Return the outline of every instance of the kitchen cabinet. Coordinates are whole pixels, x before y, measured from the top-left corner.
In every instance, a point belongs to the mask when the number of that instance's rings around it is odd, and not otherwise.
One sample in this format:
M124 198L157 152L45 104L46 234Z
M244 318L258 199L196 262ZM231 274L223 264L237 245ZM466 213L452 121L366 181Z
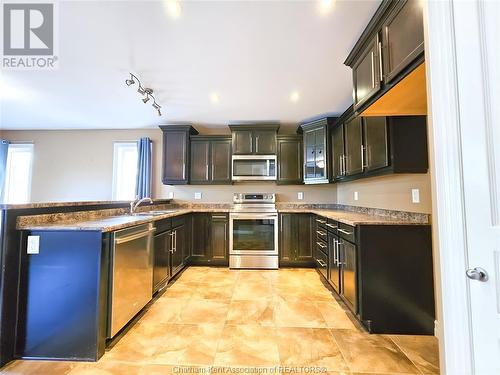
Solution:
M380 83L382 75L381 69L382 65L380 51L380 43L378 34L376 34L362 53L361 53L352 67L353 83L354 108L357 109L377 93L381 87Z
M153 240L153 292L158 291L161 287L167 283L171 275L170 270L170 252L172 243L171 238L171 219L166 219L156 222L156 231Z
M190 125L178 125L172 124L160 126L163 133L162 171L162 183L168 185L187 184L189 181L190 155L190 135L194 135L199 133Z
M311 215L307 214L284 213L279 215L280 236L279 243L279 261L280 266L311 266L314 264L313 259L312 248Z
M397 6L393 9L386 20L383 24L382 29L383 55L385 82L389 83L407 66L420 55L424 52L423 6L421 1L417 0L397 1Z
M277 184L302 184L303 175L302 174L303 169L302 162L302 136L298 135L278 135L277 140L277 151L278 167Z
M175 225L173 221L171 236L172 245L170 249L171 255L171 277L174 277L184 266L185 240L185 232L186 234L185 226L183 218L181 222Z
M190 184L231 184L231 138L223 136L191 136L191 153Z
M347 181L362 178L393 173L426 173L428 169L427 142L426 116L353 117L352 108L333 125L330 134L332 146L332 156L330 161L332 165L332 181Z
M192 224L193 228L192 237L192 251L189 263L196 265L212 265L227 266L229 257L228 245L229 243L229 222L228 215L224 213L216 213L212 214L204 213L194 213L192 216Z
M329 140L327 136L329 125L334 123L336 119L335 117L326 117L304 122L300 125L299 130L303 135L304 183L308 184L315 183L328 183L329 169L328 170L329 158L328 154L329 150Z
M400 1L383 1L368 24L346 59L344 64L352 68L354 109L357 114L361 114L399 82L423 63L424 57L423 9L422 2L418 0L402 0ZM412 115L421 114L404 112L400 114ZM401 96L404 97L411 94L411 90Z
M193 215L189 214L184 216L185 218L185 230L184 237L185 243L183 248L183 252L184 264L188 264L192 249L192 216Z
M241 123L229 125L232 135L232 153L235 155L272 155L276 154L276 140L279 124L273 123L267 123L263 124L259 123Z
M363 155L364 151L362 141L362 121L361 117L355 117L344 123L345 141L345 158L344 171L346 176L352 176L363 172Z

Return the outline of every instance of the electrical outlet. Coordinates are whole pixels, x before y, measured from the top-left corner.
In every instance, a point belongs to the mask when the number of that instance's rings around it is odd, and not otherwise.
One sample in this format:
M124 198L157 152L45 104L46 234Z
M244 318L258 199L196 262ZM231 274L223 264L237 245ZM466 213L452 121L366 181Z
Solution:
M297 195L297 199L299 200L303 200L304 198L304 193L302 192L298 192Z
M194 199L197 200L201 200L202 198L202 193L200 192L195 192L194 195Z
M39 254L39 244L40 236L28 236L27 243L27 254Z
M412 198L412 203L420 203L419 189L413 189L411 190Z
M355 191L354 194L354 199L356 202L359 198L359 195L357 191Z
M174 197L174 192L168 192L168 199L173 199Z

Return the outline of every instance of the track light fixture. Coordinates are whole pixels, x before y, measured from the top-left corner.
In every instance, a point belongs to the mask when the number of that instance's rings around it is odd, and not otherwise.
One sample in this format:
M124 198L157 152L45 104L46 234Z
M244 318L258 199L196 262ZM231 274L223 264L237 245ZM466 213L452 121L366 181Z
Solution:
M125 80L126 85L129 86L133 85L137 82L138 83L138 87L137 92L140 94L146 96L140 100L144 101L143 102L143 103L147 103L152 97L153 100L153 105L152 103L153 108L157 110L158 115L160 116L162 115L161 110L161 106L157 103L155 98L153 94L153 90L151 88L147 88L143 87L138 77L131 73L128 74L130 74L130 78Z

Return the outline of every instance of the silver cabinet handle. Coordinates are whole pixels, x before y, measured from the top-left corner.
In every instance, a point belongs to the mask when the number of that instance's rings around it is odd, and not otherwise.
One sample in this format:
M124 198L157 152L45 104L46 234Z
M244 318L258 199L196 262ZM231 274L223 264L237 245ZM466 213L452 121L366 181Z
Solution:
M374 60L374 53L375 52L371 51L371 66L372 84L372 88L376 87L375 86L375 77Z
M346 171L346 159L347 159L345 155L342 155L342 175L346 175L347 174Z
M175 230L174 233L174 252L178 251L177 250L177 230Z
M339 227L332 224L328 223L325 225L331 228L336 229Z
M468 269L466 272L467 277L470 279L479 281L484 282L488 281L488 273L483 268L477 267L473 269Z
M328 246L326 246L320 242L318 240L317 245L320 246L321 248L325 248Z
M340 228L338 228L338 232L339 231L347 235L352 235L353 233L354 232L349 232Z
M366 165L365 164L365 155L364 157L365 151L364 153L365 149L365 148L362 144L361 146L361 165L362 169L366 168L368 166Z
M316 222L321 223L319 224L324 224L327 222L325 220L317 219L316 218Z
M144 237L156 231L155 227L150 229L124 237L119 237L115 238L115 244L120 244Z
M336 265L339 266L340 266L340 241L338 240L336 240Z
M205 172L206 180L210 179L209 178L209 166L210 165L206 164L206 170Z
M174 232L171 232L170 235L170 253L173 253L174 251L174 241L173 243L174 237Z
M322 235L320 236L325 236L326 234L326 232L318 230L317 229L317 234Z
M382 42L379 41L378 44L379 62L379 68L380 74L379 81L383 81L383 69L382 52Z
M326 263L322 260L321 259L317 259L317 262L323 267L327 267Z
M333 260L334 264L338 265L337 264L337 251L336 253L337 247L337 241L338 243L337 239L334 238L333 241L334 241L333 252Z

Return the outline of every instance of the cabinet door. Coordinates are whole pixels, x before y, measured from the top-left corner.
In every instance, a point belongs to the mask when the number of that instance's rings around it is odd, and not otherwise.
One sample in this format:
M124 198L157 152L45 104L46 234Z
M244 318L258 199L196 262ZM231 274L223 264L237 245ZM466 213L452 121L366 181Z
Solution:
M184 234L185 243L183 249L183 253L184 261L185 265L188 261L190 257L192 248L192 215L186 215L185 218L185 236Z
M233 130L232 133L232 148L233 154L249 154L253 153L253 138L251 130Z
M207 260L209 255L208 253L209 248L208 243L209 219L210 219L209 215L202 213L194 213L192 216L192 252L191 256L193 260Z
M228 219L226 215L212 215L211 220L211 260L216 261L224 261L228 260Z
M280 261L290 262L294 260L296 251L297 239L296 223L295 218L295 214L280 214L280 239L279 243L280 249Z
M341 272L339 262L339 252L337 244L338 238L339 237L329 231L328 236L328 244L329 262L330 268L329 281L335 291L340 294L341 292Z
M297 248L296 259L299 261L308 261L312 260L312 252L311 243L313 235L311 231L311 219L309 214L296 214L298 239L297 244Z
M356 263L356 246L348 241L341 240L340 251L341 255L342 269L342 294L347 303L348 303L355 313L357 312L357 283L356 274L357 270Z
M316 159L315 155L316 149L316 135L315 130L307 130L304 134L304 160L305 166L304 175L304 179L314 179L316 175L315 170Z
M231 140L223 141L211 141L211 154L210 159L211 171L211 182L217 184L231 184Z
M209 158L210 146L210 141L191 141L191 156L190 177L190 181L192 184L203 183L207 183L210 181L209 170L209 166L210 162Z
M326 157L325 159L326 151L326 131L325 126L315 130L315 178L320 179L325 178L326 174Z
M362 122L361 117L356 117L351 120L345 124L345 149L346 153L345 168L346 175L352 175L364 172L363 171L362 158Z
M170 131L164 132L163 141L163 182L167 184L172 184L187 183L187 175L186 171L187 161L188 133L184 131Z
M332 174L334 179L342 177L343 173L344 142L344 124L340 124L332 130Z
M389 165L389 156L386 117L367 117L363 119L364 147L364 163L367 171L375 170Z
M407 1L400 1L397 6L389 16L382 29L384 70L386 83L390 82L399 73L424 51L423 11L422 1L416 0L409 0Z
M157 291L162 285L165 282L169 279L170 271L170 257L171 231L165 231L154 236L154 253L153 257L154 259L153 282L153 292Z
M292 139L278 139L277 143L278 145L278 177L277 182L280 184L302 184L302 143L299 137Z
M182 225L173 229L172 228L173 238L173 248L171 253L172 277L182 268L184 264L185 230L185 225Z
M276 131L264 130L253 130L254 146L254 153L263 155L276 154Z
M380 90L381 64L379 54L379 39L377 35L359 57L357 61L353 66L353 83L354 107L357 108L363 104L376 93Z

